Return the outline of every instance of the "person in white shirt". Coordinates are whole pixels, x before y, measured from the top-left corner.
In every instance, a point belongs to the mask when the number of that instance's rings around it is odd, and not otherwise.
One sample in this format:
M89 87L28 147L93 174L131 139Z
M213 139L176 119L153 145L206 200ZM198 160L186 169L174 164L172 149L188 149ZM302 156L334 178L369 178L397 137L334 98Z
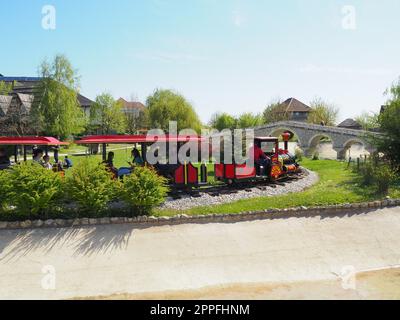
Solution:
M43 158L43 166L45 169L52 170L53 168L52 164L50 162L50 157L47 155L46 154Z

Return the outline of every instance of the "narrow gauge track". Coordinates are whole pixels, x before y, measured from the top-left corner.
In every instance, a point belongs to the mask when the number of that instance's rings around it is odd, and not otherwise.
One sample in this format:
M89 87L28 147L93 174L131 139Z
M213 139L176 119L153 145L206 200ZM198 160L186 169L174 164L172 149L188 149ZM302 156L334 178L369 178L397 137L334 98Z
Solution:
M200 197L204 194L208 194L216 197L221 195L234 194L240 191L244 190L250 192L255 188L262 190L264 190L269 187L276 188L277 185L283 186L289 183L299 180L308 175L306 170L302 170L301 172L280 178L279 180L273 181L267 179L263 180L253 181L244 182L244 181L231 184L223 183L213 186L202 186L195 188L186 188L174 189L169 192L168 195L175 200L180 199L185 196Z

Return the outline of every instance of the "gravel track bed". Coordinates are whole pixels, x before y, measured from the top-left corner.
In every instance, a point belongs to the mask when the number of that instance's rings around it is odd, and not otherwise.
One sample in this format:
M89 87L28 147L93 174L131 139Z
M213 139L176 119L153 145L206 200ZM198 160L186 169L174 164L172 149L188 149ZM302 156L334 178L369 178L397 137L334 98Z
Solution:
M276 185L275 188L270 186L265 186L262 190L256 187L244 190L241 190L236 193L224 194L218 196L214 196L204 193L199 197L184 196L180 199L175 200L169 197L166 202L159 207L161 209L166 209L183 210L201 206L207 206L216 205L238 201L239 200L260 197L270 197L283 195L293 193L300 192L310 187L319 181L318 175L314 172L303 168L306 174L303 178L294 181L288 182L284 185Z

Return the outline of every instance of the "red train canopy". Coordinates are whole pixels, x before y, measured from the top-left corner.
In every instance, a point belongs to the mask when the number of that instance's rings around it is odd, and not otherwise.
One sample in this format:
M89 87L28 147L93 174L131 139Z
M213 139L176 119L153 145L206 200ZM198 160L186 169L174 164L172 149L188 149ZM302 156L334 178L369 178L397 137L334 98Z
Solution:
M74 143L81 144L127 144L144 143L167 142L182 142L195 141L199 142L204 140L204 138L197 136L189 136L181 135L179 136L173 135L115 135L102 135L98 136L89 136L85 137L79 140Z
M51 137L0 137L0 145L36 145L51 146L68 145L68 143L59 141L58 139Z

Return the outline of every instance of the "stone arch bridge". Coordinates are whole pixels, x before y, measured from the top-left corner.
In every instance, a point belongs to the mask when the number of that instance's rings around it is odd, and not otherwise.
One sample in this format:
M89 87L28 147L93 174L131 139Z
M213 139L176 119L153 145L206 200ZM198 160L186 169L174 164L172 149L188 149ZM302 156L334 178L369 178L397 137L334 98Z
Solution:
M311 156L322 138L329 138L332 142L333 148L337 153L337 159L345 159L347 150L354 144L362 144L368 152L373 153L376 149L367 141L366 137L367 131L318 125L292 121L283 121L257 127L254 128L256 136L278 136L284 132L288 131L296 135L298 139L299 146L307 156Z

